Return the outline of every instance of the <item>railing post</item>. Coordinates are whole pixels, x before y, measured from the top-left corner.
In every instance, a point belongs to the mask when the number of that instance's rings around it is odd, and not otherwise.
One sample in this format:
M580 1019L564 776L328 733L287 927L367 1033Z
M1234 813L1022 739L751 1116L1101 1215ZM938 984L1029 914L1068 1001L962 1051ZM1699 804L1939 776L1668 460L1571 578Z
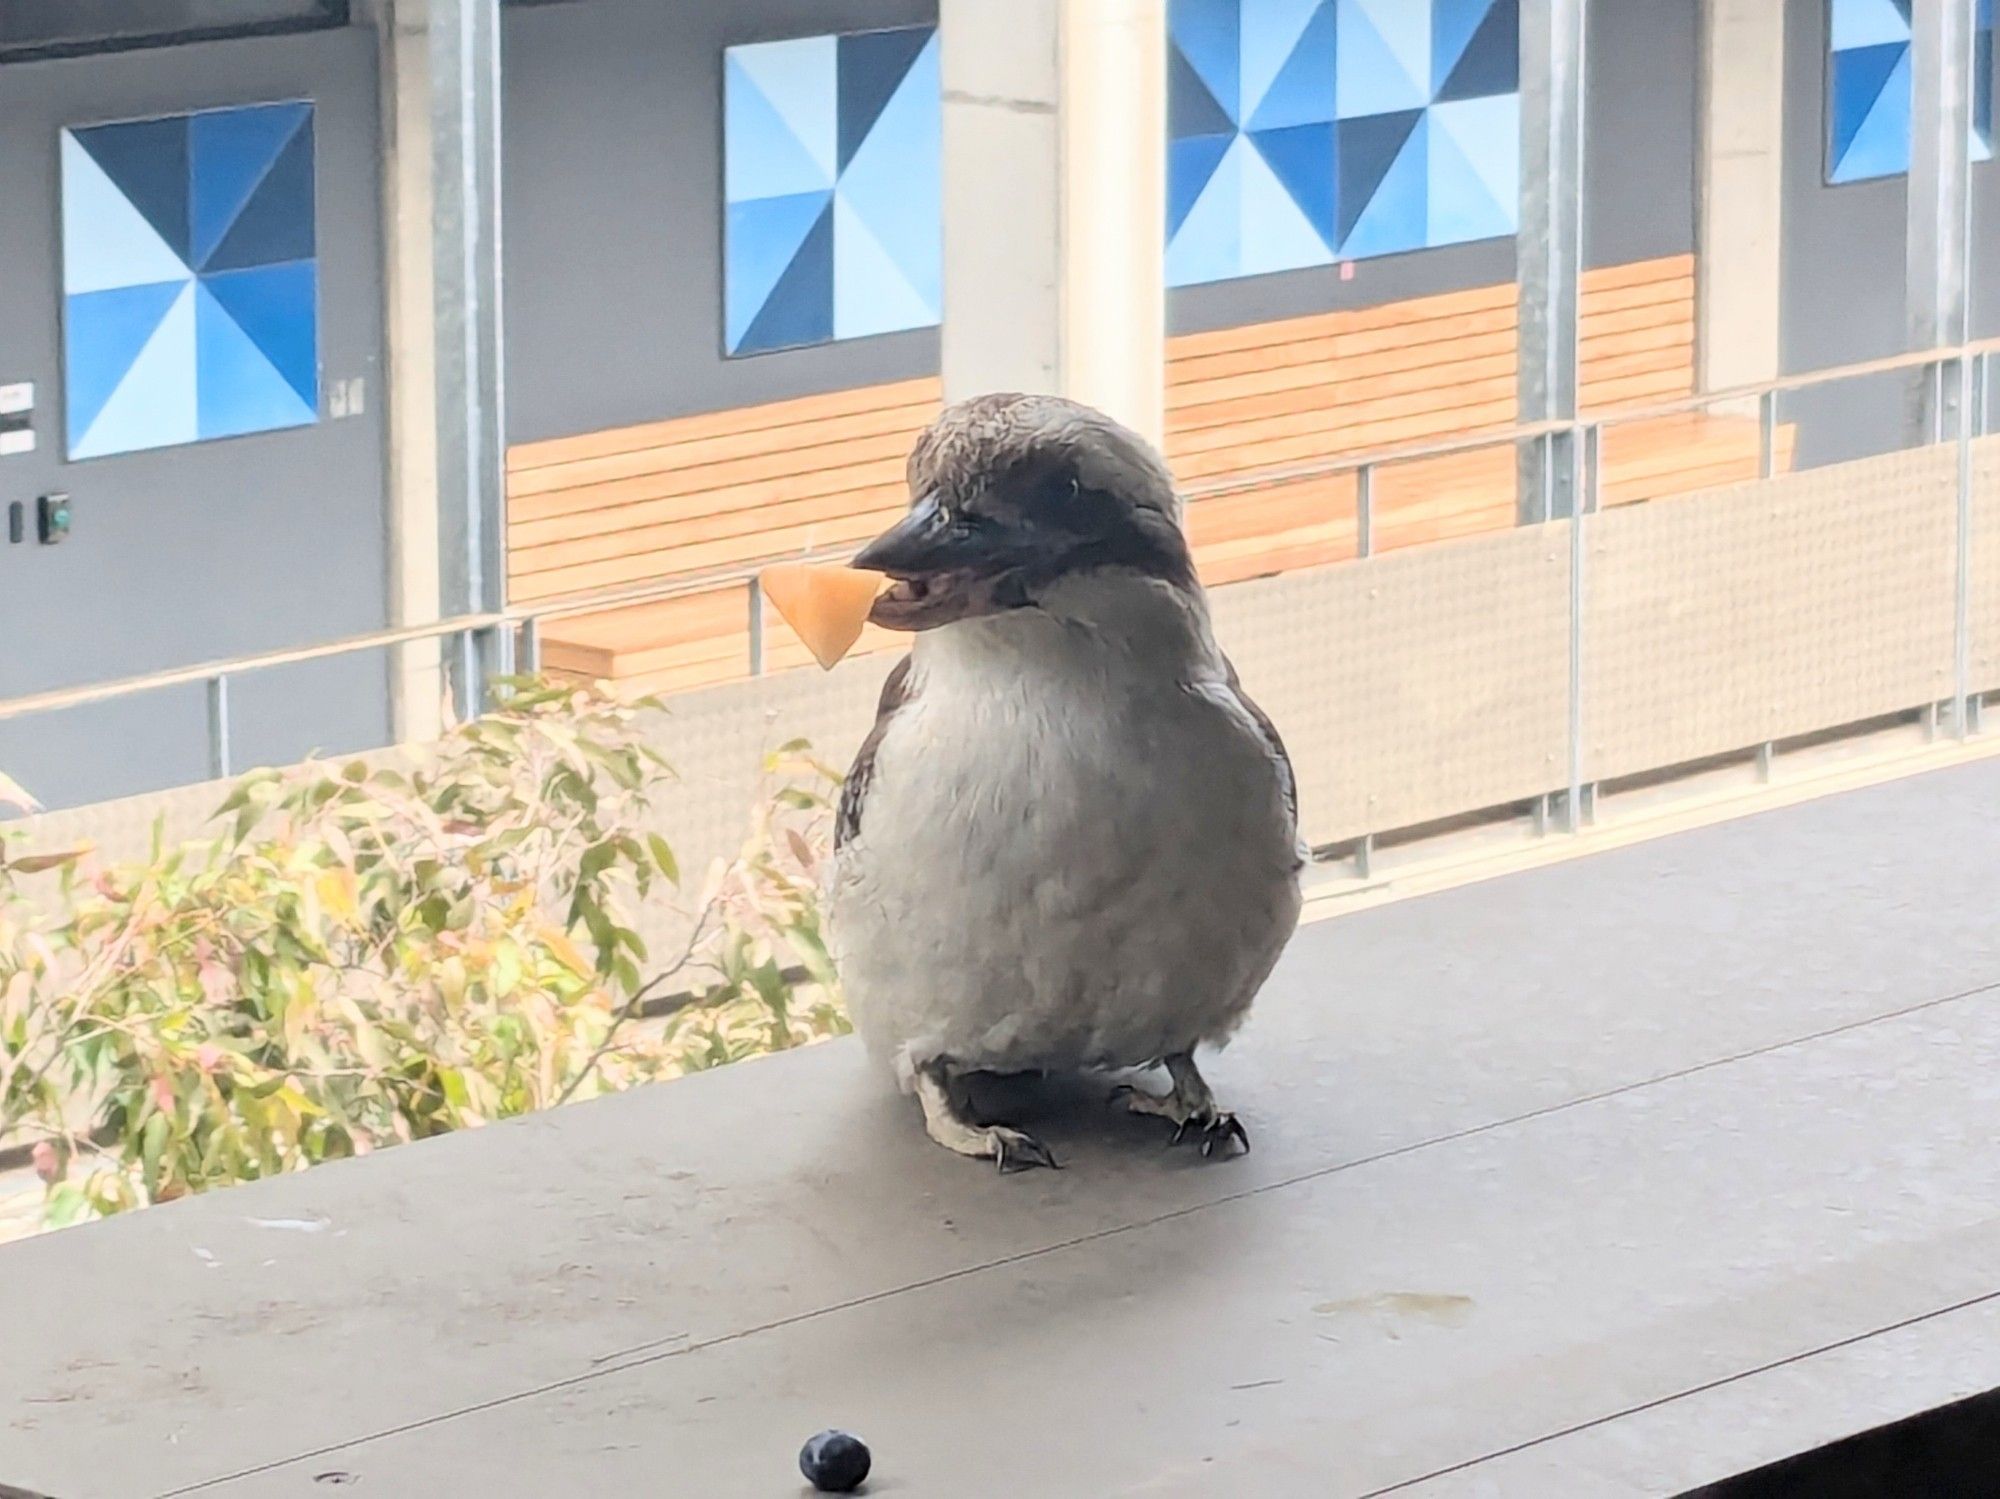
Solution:
M542 656L540 632L540 616L531 613L522 620L520 635L520 656L522 673L531 676L538 675L542 669Z
M1971 620L1973 489L1972 432L1973 360L1962 353L1955 361L1957 419L1956 428L1956 513L1953 724L1955 737L1964 740L1972 730L1969 705L1971 701Z
M1769 479L1774 475L1777 419L1777 389L1768 388L1759 395L1758 414L1759 442L1759 479Z
M226 780L232 773L230 747L230 718L228 680L225 675L217 674L208 679L206 689L207 725L211 779Z
M500 613L505 609L504 410L501 283L499 0L430 0L434 271L441 609L448 615ZM463 633L453 654L454 695L461 718L475 716L484 706L487 680L505 672L510 646L499 628Z
M1371 556L1374 550L1373 527L1373 507L1374 469L1372 464L1364 462L1355 470L1356 492L1357 557L1364 558Z
M754 677L764 675L764 608L760 580L753 575L747 582L749 674Z
M1599 429L1595 423L1583 429L1584 455L1579 454L1574 440L1559 450L1569 461L1570 472L1563 476L1551 470L1552 482L1560 477L1563 489L1579 501L1568 519L1570 531L1568 645L1567 786L1563 825L1568 833L1580 833L1585 821L1583 690L1585 531L1591 522L1582 501L1595 499ZM1593 475L1586 489L1575 472L1579 456L1587 456Z

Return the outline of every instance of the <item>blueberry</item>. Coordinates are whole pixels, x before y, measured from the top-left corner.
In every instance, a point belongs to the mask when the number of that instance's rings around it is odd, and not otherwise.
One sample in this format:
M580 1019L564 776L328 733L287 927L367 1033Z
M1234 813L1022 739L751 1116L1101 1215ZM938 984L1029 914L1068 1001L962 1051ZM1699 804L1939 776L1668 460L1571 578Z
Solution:
M871 1468L871 1455L866 1445L856 1437L840 1430L826 1430L810 1438L801 1449L799 1463L802 1474L821 1492L852 1492L864 1482Z

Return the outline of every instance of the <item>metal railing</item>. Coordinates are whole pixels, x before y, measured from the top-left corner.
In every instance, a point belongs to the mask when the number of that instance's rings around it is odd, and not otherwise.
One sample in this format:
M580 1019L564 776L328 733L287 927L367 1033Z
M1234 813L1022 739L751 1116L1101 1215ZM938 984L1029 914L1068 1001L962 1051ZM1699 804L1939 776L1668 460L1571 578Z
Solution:
M2000 337L1836 366L1639 406L1583 413L1573 417L1239 473L1182 489L1188 504L1348 472L1355 476L1357 556L1375 552L1374 500L1377 476L1388 467L1575 434L1582 473L1576 492L1584 516L1601 508L1602 433L1607 428L1755 402L1759 431L1759 476L1773 476L1780 398L1844 381L1905 372L1927 371L1943 392L1954 379L1960 418L1953 438L1959 450L1953 732L1961 737L1975 727L1969 686L1971 441L1983 433ZM541 670L543 628L552 620L741 587L745 592L749 675L765 674L764 610L757 562L685 574L668 581L624 586L337 638L308 646L246 654L0 700L0 723L197 683L205 686L209 769L218 780L231 774L231 682L244 676L283 667L442 640L458 647L500 633L525 672ZM1582 780L1579 725L1572 724L1569 785L1561 823L1573 831L1586 818L1593 789ZM786 561L843 561L853 549L839 546L789 554ZM1572 528L1572 591L1582 588L1582 526ZM1572 717L1576 712L1578 643L1572 639ZM1768 770L1772 746L1759 748L1759 765ZM1572 633L1579 627L1581 609L1572 608ZM1552 809L1540 804L1537 817L1546 822Z

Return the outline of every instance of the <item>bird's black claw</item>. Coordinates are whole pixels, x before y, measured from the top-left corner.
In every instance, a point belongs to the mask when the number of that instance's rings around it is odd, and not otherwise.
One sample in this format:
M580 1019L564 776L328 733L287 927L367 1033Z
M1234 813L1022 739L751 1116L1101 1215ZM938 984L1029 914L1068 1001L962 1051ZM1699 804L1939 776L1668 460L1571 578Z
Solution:
M1202 1156L1209 1159L1220 1148L1225 1156L1229 1154L1232 1142L1246 1155L1250 1148L1247 1131L1237 1116L1227 1111L1216 1111L1211 1114L1192 1116L1177 1126L1169 1145L1177 1145L1190 1137L1199 1143Z
M1039 1140L1023 1131L997 1126L994 1131L994 1155L998 1171L1002 1174L1039 1167L1061 1169L1060 1164L1049 1150Z

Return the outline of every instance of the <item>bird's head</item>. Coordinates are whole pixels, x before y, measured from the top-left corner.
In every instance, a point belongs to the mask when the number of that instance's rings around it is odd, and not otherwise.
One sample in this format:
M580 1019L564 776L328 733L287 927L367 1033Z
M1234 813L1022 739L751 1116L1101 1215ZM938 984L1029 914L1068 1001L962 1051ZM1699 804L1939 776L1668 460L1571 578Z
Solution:
M1193 566L1179 522L1179 504L1171 477L1159 456L1142 438L1097 411L1058 397L996 393L948 407L920 437L907 464L912 508L895 525L863 548L853 565L882 572L896 581L873 605L872 621L887 628L918 631L1034 604L1054 585L1085 573L1121 571L1195 590Z

